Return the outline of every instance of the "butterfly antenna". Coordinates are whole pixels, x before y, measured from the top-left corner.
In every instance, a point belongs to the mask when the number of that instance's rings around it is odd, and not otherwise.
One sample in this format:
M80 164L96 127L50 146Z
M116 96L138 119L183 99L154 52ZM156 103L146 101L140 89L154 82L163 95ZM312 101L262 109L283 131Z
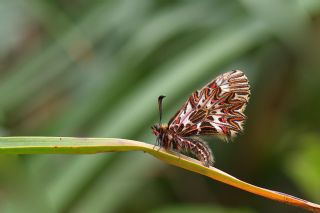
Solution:
M159 123L161 123L162 119L162 100L167 96L164 96L162 95L158 97L158 103L159 109L160 119Z

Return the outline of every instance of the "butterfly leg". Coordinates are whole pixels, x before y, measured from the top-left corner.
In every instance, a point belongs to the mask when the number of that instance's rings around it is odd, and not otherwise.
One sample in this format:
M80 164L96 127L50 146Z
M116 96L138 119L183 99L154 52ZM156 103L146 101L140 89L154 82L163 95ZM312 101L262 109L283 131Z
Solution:
M161 145L160 140L157 136L156 141L156 142L153 147L153 149L154 151L156 147L158 147L157 151L159 151L161 149Z

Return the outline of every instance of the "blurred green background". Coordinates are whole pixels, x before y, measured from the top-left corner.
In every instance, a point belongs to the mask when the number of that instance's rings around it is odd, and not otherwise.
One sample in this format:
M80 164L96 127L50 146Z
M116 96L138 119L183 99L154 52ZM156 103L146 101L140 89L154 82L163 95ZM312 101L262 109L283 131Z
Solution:
M250 80L252 95L246 111L248 118L245 127L245 132L229 145L215 138L208 138L217 162L215 166L239 178L254 184L291 194L315 202L320 203L320 0L274 0L266 1L244 0L237 1L209 0L194 1L188 0L111 0L99 1L1 0L0 5L0 132L2 136L57 136L118 137L156 143L149 126L158 121L157 97L162 94L167 96L164 103L164 120L168 121L194 90L199 88L221 73L234 69L243 70ZM146 154L138 153L112 153L92 155L58 155L0 156L0 212L151 212L155 213L178 212L305 212L300 209L265 199L178 168L167 165Z

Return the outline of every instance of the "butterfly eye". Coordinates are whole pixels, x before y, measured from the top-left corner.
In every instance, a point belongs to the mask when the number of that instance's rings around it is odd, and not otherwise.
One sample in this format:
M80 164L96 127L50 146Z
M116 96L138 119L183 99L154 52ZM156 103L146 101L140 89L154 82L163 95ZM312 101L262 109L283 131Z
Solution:
M154 125L151 127L154 135L158 136L160 134L159 125L155 124L157 125Z

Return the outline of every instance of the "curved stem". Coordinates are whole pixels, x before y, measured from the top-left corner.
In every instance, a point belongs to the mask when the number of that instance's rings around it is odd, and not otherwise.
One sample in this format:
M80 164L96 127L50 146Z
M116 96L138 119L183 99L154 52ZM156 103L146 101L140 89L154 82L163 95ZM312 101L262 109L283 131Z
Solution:
M308 201L283 193L267 189L250 184L240 180L214 167L204 167L196 160L182 155L178 156L174 154L158 148L154 149L153 145L141 142L131 140L112 138L83 138L61 137L0 137L0 154L89 154L105 152L136 151L143 151L148 153L161 160L173 165L201 174L210 178L252 193L258 195L284 203L296 206L315 212L320 212L320 205Z

